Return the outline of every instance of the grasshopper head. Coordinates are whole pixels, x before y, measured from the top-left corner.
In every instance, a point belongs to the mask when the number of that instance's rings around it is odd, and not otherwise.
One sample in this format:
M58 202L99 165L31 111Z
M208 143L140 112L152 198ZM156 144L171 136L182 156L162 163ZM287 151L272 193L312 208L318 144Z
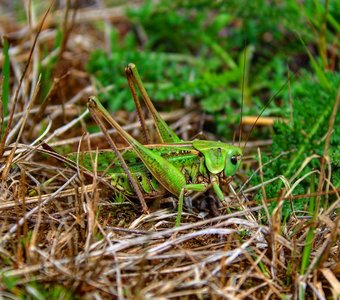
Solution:
M242 150L238 147L227 144L221 142L203 141L197 140L192 143L194 148L202 153L205 159L205 164L209 172L213 174L217 174L223 171L226 177L234 175L237 171L239 169L242 157Z
M228 145L230 147L228 151L227 152L224 171L225 176L233 176L238 170L240 166L242 158L242 151L239 147Z

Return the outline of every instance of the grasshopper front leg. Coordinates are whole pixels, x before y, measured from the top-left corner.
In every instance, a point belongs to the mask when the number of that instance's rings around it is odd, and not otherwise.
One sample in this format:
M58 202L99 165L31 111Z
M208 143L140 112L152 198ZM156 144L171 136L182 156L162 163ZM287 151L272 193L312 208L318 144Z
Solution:
M179 196L178 209L175 225L176 227L180 226L181 216L183 208L184 196L187 191L205 192L207 189L208 185L203 183L201 184L187 184L182 188Z
M200 183L202 184L188 184L183 187L179 196L178 211L175 225L177 228L180 224L181 216L183 207L184 197L184 196L187 191L204 192L208 189L208 184ZM217 176L213 175L212 175L210 179L215 193L219 199L220 201L224 201L224 196L219 184Z

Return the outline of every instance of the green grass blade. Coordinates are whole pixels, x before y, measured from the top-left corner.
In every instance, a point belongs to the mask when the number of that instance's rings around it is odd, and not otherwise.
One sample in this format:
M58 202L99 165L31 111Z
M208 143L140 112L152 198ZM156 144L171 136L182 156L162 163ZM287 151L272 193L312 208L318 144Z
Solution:
M326 76L325 75L324 71L317 61L313 56L309 50L307 46L302 38L299 34L297 34L303 46L304 46L309 57L311 62L311 66L314 70L319 80L321 85L329 91L331 90L331 86Z
M316 219L317 214L315 211L315 197L313 196L314 197L310 197L309 209L309 213L313 216L312 223L309 228L308 231L305 242L305 245L303 250L301 263L301 267L300 271L301 275L304 275L308 267L310 259L310 255L312 248L312 243L314 238L315 232L315 227L313 224ZM312 178L311 186L310 190L311 194L315 193L315 176L313 173Z
M338 21L337 23L337 20L330 14L328 14L327 19L327 20L331 25L337 32L339 35L340 33L340 25Z
M204 34L202 36L203 43L204 41L212 50L216 55L220 57L221 61L232 70L237 68L237 65L233 59L227 51L216 42L211 39L208 35Z

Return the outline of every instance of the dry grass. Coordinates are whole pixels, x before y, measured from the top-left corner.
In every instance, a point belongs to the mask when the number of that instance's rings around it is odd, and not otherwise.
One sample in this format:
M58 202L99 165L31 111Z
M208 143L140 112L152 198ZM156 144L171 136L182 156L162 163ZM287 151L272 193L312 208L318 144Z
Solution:
M91 299L112 298L129 299L133 298L150 299L191 298L263 299L300 298L305 288L307 299L334 299L340 295L339 275L340 271L339 217L338 212L340 203L339 190L329 182L327 194L334 194L336 199L327 210L320 209L313 219L292 216L287 222L282 222L280 204L272 216L266 211L267 202L274 199L264 199L261 206L251 199L255 191L263 188L266 182L254 188L245 183L242 193L230 193L228 212L223 208L221 216L202 219L195 213L183 213L181 228L174 228L176 212L173 208L155 209L148 215L141 215L139 205L128 202L121 204L112 202L112 188L99 174L87 172L76 165L72 168L65 168L63 156L53 152L47 146L74 151L78 148L96 148L98 142L105 146L104 138L97 134L82 136L87 131L84 118L88 113L84 110L86 97L95 93L83 64L94 45L105 47L104 39L96 30L92 22L103 16L100 10L90 11L86 9L78 11L76 18L69 12L63 27L68 34L58 51L41 60L42 45L52 45L56 35L55 24L64 18L65 10L50 12L42 25L43 15L32 16L31 24L13 28L8 24L14 24L11 13L0 19L2 29L11 41L10 55L12 72L10 104L13 121L5 119L10 124L7 139L2 141L1 156L1 194L0 198L1 224L0 252L1 260L1 297L11 299L32 297L38 293L47 299L64 299L70 291L74 296ZM53 72L55 80L42 106L35 103L41 90L38 63L47 64L54 56L58 60ZM301 272L302 253L311 227L314 233L311 242L310 262L305 271ZM285 186L278 203L291 199L294 188L291 178L280 177ZM105 17L114 23L125 19L120 9L105 11ZM182 112L168 117L193 122L197 117L188 120ZM63 287L59 295L53 298L51 292L58 286ZM126 130L132 130L139 126L127 125ZM300 175L297 169L295 183ZM260 163L258 171L265 167ZM178 127L184 127L180 120Z

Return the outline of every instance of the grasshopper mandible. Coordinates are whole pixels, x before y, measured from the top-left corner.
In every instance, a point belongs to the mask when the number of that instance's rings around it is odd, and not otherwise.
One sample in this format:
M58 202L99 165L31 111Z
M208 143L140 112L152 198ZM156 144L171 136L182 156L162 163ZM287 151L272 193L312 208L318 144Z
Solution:
M125 69L130 90L134 99L146 143L142 144L125 131L110 115L96 97L90 97L88 101L88 107L92 116L104 133L113 150L116 161L110 171L111 184L124 194L128 196L137 195L141 203L144 213L149 211L144 198L153 197L169 192L178 198L178 211L176 219L176 226L180 225L184 197L195 191L204 193L211 185L219 200L224 201L224 195L219 185L236 173L240 165L243 151L238 147L221 142L204 140L182 141L161 117L153 105L143 85L135 65L130 63ZM161 144L150 144L150 139L135 86L139 89L142 98L152 118L161 141ZM121 150L117 148L115 143L107 133L103 120L116 129L119 134L132 148Z

